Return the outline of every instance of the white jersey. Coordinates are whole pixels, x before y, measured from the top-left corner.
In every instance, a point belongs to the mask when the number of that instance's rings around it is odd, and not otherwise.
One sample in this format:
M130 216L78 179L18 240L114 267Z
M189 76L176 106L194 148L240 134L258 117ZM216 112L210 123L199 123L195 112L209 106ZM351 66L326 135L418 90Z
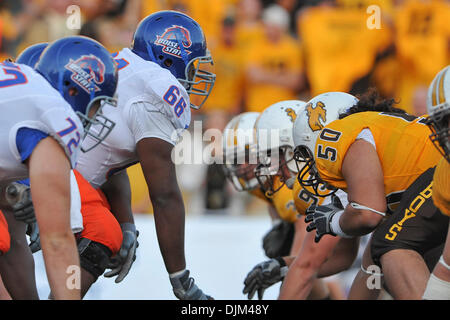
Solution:
M172 144L176 144L176 139L180 132L188 127L191 119L189 95L180 83L168 70L161 67L157 64L143 59L135 54L130 49L126 48L113 57L118 64L119 72L119 80L117 89L118 101L117 107L105 105L102 112L116 124L114 128L104 141L94 149L81 155L76 169L96 188L100 187L113 174L139 161L136 150L136 145L139 140L149 137L154 137L162 139ZM88 137L83 143L87 148L93 141Z
M59 142L64 149L70 161L73 169L79 155L81 137L83 136L84 130L80 120L71 107L55 89L42 76L26 65L3 62L0 66L0 108L1 112L0 121L0 180L1 184L24 179L28 177L28 170L22 162L16 143L16 137L18 129L26 127L39 130L51 136Z

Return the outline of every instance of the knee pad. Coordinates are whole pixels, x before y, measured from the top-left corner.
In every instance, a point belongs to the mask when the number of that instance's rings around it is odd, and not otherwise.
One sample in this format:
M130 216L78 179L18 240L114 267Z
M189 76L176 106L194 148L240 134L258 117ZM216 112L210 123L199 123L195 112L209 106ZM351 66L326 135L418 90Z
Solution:
M110 258L112 254L111 250L102 244L91 240L86 238L82 238L78 240L78 250L80 258L80 266L94 276L96 279L103 274L106 268Z

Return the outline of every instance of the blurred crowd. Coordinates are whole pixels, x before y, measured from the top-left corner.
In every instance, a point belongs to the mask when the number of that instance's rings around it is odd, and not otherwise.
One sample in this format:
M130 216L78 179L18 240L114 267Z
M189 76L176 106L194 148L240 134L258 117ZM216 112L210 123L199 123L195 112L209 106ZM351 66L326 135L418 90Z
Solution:
M205 106L199 111L193 111L194 119L203 119L203 129L216 128L221 130L235 114L245 111L261 111L275 102L294 99L306 100L325 91L344 91L355 95L375 86L384 97L394 97L401 107L412 114L421 115L426 111L426 90L435 74L450 62L450 5L448 0L0 0L0 58L15 57L22 49L34 43L51 41L67 35L82 34L98 40L112 52L130 46L134 30L142 18L158 10L172 9L184 12L199 22L203 29L214 60L214 71L217 76L216 84ZM230 194L224 191L224 178L219 167L213 165L199 170L206 179L199 179L194 170L180 168L180 174L187 171L188 178L181 177L180 185L186 184L186 198L200 191L207 196L203 206L210 209L228 207ZM152 211L140 168L136 166L128 169L133 187L133 202L137 212ZM81 13L78 26L76 18L77 10ZM220 190L219 196L214 196L214 189Z

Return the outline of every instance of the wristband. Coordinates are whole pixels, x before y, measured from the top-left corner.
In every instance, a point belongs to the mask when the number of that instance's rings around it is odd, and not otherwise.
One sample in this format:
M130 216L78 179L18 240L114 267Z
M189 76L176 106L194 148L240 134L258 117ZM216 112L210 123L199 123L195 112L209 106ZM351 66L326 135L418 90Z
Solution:
M337 236L339 236L343 238L352 238L353 236L348 235L342 231L342 230L339 223L341 215L344 213L344 210L340 210L332 216L330 223L330 228L333 233Z
M170 279L177 277L182 274L187 270L185 269L183 269L183 270L169 274L169 278L172 278Z
M280 267L284 267L287 266L285 260L281 257L275 257L277 258L273 258L280 264Z
M439 261L446 269L450 271L450 267L444 260L443 256L442 254L439 260Z
M132 233L136 233L136 227L134 223L127 223L129 222L125 223L120 224L120 225L122 232L129 231L134 232Z

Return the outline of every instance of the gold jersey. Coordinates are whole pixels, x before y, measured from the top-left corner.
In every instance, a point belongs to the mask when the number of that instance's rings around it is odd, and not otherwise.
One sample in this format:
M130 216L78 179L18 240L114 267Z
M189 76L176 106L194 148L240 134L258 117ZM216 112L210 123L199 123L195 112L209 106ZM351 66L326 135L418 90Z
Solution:
M297 218L297 213L292 195L292 191L285 184L281 189L276 192L272 197L267 197L262 190L263 189L257 188L249 191L250 194L256 197L265 201L269 204L273 206L276 210L281 219L290 222L295 222ZM280 185L279 177L274 177L274 185L273 187L275 191Z
M210 51L214 60L214 71L216 75L216 79L213 90L203 106L202 111L216 110L218 109L233 112L237 112L241 98L241 93L243 85L243 66L241 60L243 53L239 46L228 47L221 43Z
M368 15L365 10L351 8L323 7L318 6L306 9L297 21L297 27L298 33L302 39L303 50L307 76L310 84L312 97L324 92L335 91L349 92L353 83L370 72L373 66L377 54L384 51L392 42L392 34L386 22L381 20L381 29L367 27Z
M398 98L400 98L406 111L411 112L413 111L414 96L418 87L427 87L435 76L442 68L450 63L450 52L448 49L448 44L450 40L450 25L448 22L450 15L450 6L448 1L432 1L410 0L397 7L395 15L393 20L395 24L395 42L399 67L401 71L398 75Z
M296 179L292 190L292 194L296 210L298 214L305 215L307 209L313 204L317 206L324 204L326 198L312 195L305 190L299 183L298 179ZM312 187L310 192L313 192Z
M326 182L335 187L346 190L347 185L342 174L342 164L347 151L363 129L369 129L373 136L378 156L383 170L385 191L388 208L392 211L400 200L402 193L426 170L436 165L441 156L429 138L430 130L424 123L424 118L418 118L408 115L395 115L377 112L362 112L347 116L343 119L331 122L323 129L317 140L314 153L317 169L321 178Z
M432 194L433 201L437 208L445 215L450 216L450 164L445 158L441 158L435 170L433 178L433 188L432 186L433 196Z
M255 39L252 44L242 49L247 52L245 60L247 66L260 68L266 72L270 72L274 74L297 73L300 75L303 69L302 64L302 57L300 43L289 36L285 36L277 43L270 42L266 37ZM297 99L297 92L279 85L267 83L255 83L246 79L245 83L246 97L246 111L252 111L261 112L267 107L277 102L285 100L293 100Z
M272 203L281 219L290 222L295 222L297 219L297 215L298 213L295 206L294 200L292 196L292 190L285 185L274 194L272 198ZM274 182L274 191L279 187L281 183L279 177L275 177Z

